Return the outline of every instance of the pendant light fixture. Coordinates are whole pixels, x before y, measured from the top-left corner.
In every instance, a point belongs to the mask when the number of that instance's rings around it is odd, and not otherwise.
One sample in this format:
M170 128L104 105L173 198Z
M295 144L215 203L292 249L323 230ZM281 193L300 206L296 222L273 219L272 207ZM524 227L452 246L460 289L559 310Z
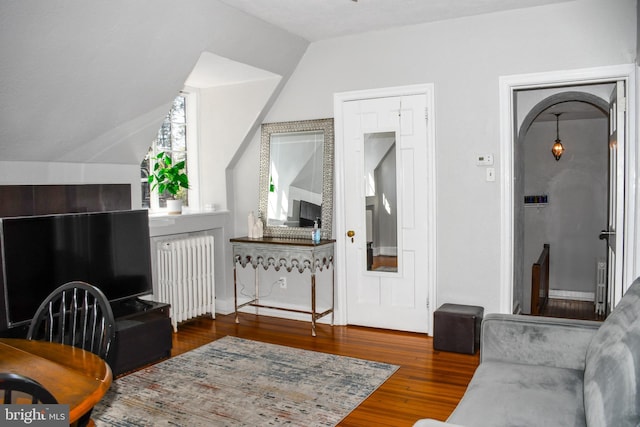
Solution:
M551 151L556 161L559 161L562 155L565 150L564 146L563 146L559 137L559 116L563 113L553 113L556 117L556 126L557 134L555 142L552 147Z

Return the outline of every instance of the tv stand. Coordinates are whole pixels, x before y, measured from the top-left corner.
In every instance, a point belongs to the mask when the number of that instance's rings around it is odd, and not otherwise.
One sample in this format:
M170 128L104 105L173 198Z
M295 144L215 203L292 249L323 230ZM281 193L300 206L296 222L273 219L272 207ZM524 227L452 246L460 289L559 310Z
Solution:
M147 311L162 308L161 306L168 306L167 304L159 303L152 301L143 300L139 298L132 298L128 299L110 303L115 319L126 318L131 316L135 316Z
M109 361L114 377L121 374L141 367L148 364L170 356L172 345L172 330L169 310L171 305L167 304L133 298L126 300L111 303L116 325L116 338L109 357Z

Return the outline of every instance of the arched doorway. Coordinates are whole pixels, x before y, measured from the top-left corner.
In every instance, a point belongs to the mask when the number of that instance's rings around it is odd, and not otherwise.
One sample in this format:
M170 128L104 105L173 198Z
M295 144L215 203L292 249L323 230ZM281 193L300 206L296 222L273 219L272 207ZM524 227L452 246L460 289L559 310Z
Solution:
M502 76L499 80L500 116L500 167L499 171L501 224L500 233L500 283L499 306L502 313L519 313L521 306L514 292L519 289L524 263L519 261L515 245L519 231L520 215L524 209L523 204L516 200L517 194L516 187L521 185L521 174L516 165L521 163L520 154L516 152L519 128L525 116L537 102L531 102L526 109L518 103L519 93L527 91L541 91L556 89L588 91L583 89L607 83L616 84L615 99L608 97L615 113L609 117L615 118L615 132L610 135L616 155L611 157L617 159L610 169L616 173L617 193L614 201L617 227L615 239L609 239L610 244L609 257L615 246L615 266L608 280L614 284L608 288L612 294L610 300L613 307L640 272L640 259L637 255L639 246L636 230L640 229L640 218L637 214L637 202L640 198L640 188L636 185L638 165L637 155L640 151L640 144L636 137L635 119L636 115L636 64L626 64L614 66Z
M514 239L515 260L515 272L520 275L519 280L514 280L514 299L520 302L521 313L532 313L533 291L533 265L548 257L549 268L547 290L542 286L541 297L551 297L551 303L544 307L542 314L592 319L597 318L594 303L597 299L598 270L606 260L606 245L599 237L599 232L607 223L608 177L608 128L609 104L603 97L581 90L565 90L545 97L534 105L522 120L517 136L517 143L514 151L515 167L521 178L514 189L516 224ZM557 136L561 139L566 151L558 161L552 155L551 148ZM604 94L609 93L613 85L600 85L599 91Z

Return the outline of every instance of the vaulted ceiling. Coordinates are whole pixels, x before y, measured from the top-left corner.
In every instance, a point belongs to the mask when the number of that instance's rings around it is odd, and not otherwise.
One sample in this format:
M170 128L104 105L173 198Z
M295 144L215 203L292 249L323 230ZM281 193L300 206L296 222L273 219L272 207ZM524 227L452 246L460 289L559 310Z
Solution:
M173 99L183 87L203 52L212 52L221 57L287 78L292 73L308 46L308 41L214 0L115 0L107 2L88 2L84 0L0 1L0 148L0 161L25 161L139 164L153 139Z
M280 90L294 70L310 42L343 35L510 9L557 3L565 0L325 0L310 3L297 0L114 0L107 2L88 2L84 0L27 0L0 2L0 154L0 161L26 161L139 164L168 109L169 104L188 79L196 85L220 84L224 68L218 60L228 58L230 64L246 64L246 76L264 71L282 77ZM241 73L237 71L228 75L236 78ZM214 53L213 58L202 53Z
M301 36L310 41L315 41L347 35L391 28L401 26L431 22L514 9L519 9L569 1L573 0L393 0L321 0L312 2L296 0L220 0L227 4L294 34Z

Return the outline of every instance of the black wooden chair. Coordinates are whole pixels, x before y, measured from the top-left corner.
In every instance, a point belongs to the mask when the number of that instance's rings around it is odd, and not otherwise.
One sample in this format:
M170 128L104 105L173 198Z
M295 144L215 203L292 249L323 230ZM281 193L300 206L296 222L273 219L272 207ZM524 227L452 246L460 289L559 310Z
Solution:
M30 397L32 404L42 403L43 404L58 404L56 398L38 382L30 378L14 373L0 373L0 391L4 393L3 404L13 404L17 403L17 399Z
M85 282L73 281L60 286L45 299L38 308L30 325L27 338L33 340L56 342L74 346L92 352L108 362L112 345L115 339L115 322L112 310L109 302L100 289Z

